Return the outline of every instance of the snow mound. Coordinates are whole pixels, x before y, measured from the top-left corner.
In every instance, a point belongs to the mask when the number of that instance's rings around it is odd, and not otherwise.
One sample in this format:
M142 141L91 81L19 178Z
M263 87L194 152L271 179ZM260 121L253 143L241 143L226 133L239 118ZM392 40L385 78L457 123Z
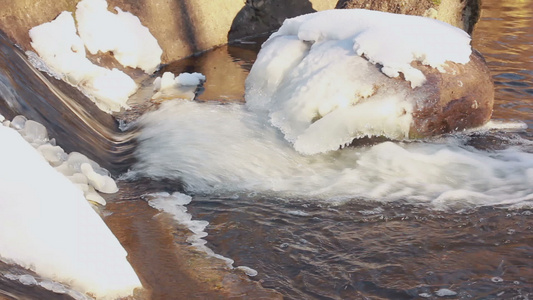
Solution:
M194 98L197 87L205 82L206 78L202 73L182 73L177 76L170 72L165 72L162 76L155 79L153 85L153 89L155 93L152 98L156 100L167 99L184 99L191 100Z
M292 143L297 151L304 154L314 154L338 149L358 138L369 136L385 136L392 139L407 139L412 121L413 104L427 100L415 89L426 81L424 74L410 65L415 60L442 71L446 62L467 63L471 54L470 37L463 31L440 21L416 16L410 16L363 10L331 10L301 16L286 20L281 28L264 43L246 81L246 105L252 111L266 116L272 124L283 132L285 139ZM409 84L400 84L396 78L401 72Z
M391 77L396 77L402 72L406 80L410 81L413 88L419 86L426 80L421 72L410 65L412 61L418 61L443 71L442 66L448 61L459 63L468 63L471 52L470 36L462 30L446 23L433 19L417 16L395 14L376 11L357 9L351 10L331 10L306 15L286 20L281 28L270 37L274 38L280 36L297 36L299 40L314 43L319 43L329 40L346 40L350 42L355 53L366 58L372 63L382 65L381 71Z
M142 25L139 18L128 12L124 12L120 8L116 7L117 15L107 10L107 2L104 0L83 0L78 3L76 13L76 19L78 23L78 29L80 36L90 53L95 54L99 52L106 52L111 51L118 62L127 67L139 68L150 74L154 72L161 62L161 56L163 52L157 41L150 32L148 28Z
M92 100L104 111L118 111L123 107L127 107L126 102L130 96L137 90L137 85L128 75L117 69L110 70L93 64L86 56L84 44L77 34L74 20L71 12L62 12L55 20L37 26L29 30L32 46L56 78L60 78L78 88ZM34 63L37 58L33 57Z
M31 270L44 277L66 284L79 291L104 299L124 297L132 294L134 288L142 287L138 277L126 259L127 254L100 217L96 213L85 199L82 192L73 185L70 181L48 164L37 151L24 140L14 129L0 125L0 136L4 145L0 150L0 164L3 168L0 177L0 226L5 229L0 231L0 259L9 263L14 263Z

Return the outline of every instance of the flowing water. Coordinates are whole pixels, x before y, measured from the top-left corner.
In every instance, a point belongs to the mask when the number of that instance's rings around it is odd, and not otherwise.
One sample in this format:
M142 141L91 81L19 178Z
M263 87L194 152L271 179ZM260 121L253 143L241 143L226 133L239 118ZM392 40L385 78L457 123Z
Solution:
M244 277L224 269L224 262L185 251L187 230L149 207L140 195L163 191L183 191L194 196L187 208L193 219L207 221L207 246L216 253L235 260L234 266L247 266L258 272L251 280L292 299L528 299L533 295L533 0L484 0L482 18L475 29L473 44L486 58L495 82L496 95L493 119L504 122L524 122L529 128L516 132L492 130L446 136L419 143L382 143L344 149L338 153L312 157L301 157L285 144L279 134L241 108L244 79L257 52L257 45L226 47L167 66L173 72L203 72L208 80L199 99L230 103L222 106L210 103L164 103L158 111L147 114L141 121L145 128L138 140L136 172L129 172L128 178L149 174L157 178L158 182L141 179L120 181L121 192L108 199L106 221L128 251L133 265L152 299L213 299L221 296L199 283L232 275L226 297L257 299L276 296L256 291ZM33 111L11 108L32 118L53 120L46 124L58 141L75 145L77 140L97 140L98 148L79 144L77 151L92 151L116 174L122 173L131 159L129 135L108 130L117 126L103 116L92 120L79 113L91 108L77 108L70 104L49 104L50 95L40 101L49 106ZM37 90L31 94L44 95L54 89L42 84L39 75L26 71L23 60L10 64L2 65L0 84L2 97L26 109L25 96L14 93L15 85ZM49 293L13 283L0 277L0 289L15 299L47 299L52 297ZM54 107L63 107L68 115L65 122L81 121L89 126L63 133L71 124L55 123L59 118ZM0 265L0 270L21 271ZM21 84L13 74L23 74ZM197 280L198 273L209 280ZM3 107L1 113L11 118Z

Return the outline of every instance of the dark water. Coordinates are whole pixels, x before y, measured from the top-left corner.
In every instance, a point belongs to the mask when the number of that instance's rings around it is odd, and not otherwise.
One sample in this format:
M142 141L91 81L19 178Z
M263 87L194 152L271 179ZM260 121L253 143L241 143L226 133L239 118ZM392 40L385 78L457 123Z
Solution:
M533 295L533 209L509 209L498 207L485 207L459 211L437 211L421 206L408 205L397 202L386 204L355 199L339 206L313 200L295 200L252 196L228 199L211 196L194 196L188 208L194 219L209 221L207 244L217 253L235 260L235 265L249 266L260 273L252 279L267 288L279 291L286 299L530 299ZM51 133L66 150L83 152L117 174L126 169L131 161L131 136L118 132L116 122L90 105L74 105L75 101L60 101L73 95L54 97L55 89L45 83L18 58L16 53L2 40L0 87L3 102L0 112L9 118L18 113L22 113L45 124ZM487 136L473 137L471 143L481 148L496 148L516 135L533 141L533 0L484 0L481 19L474 33L474 45L486 58L495 80L496 96L493 118L502 121L518 120L528 124L528 130L518 133L497 133ZM176 240L171 237L185 234L183 229L160 226L154 212L139 196L146 191L180 190L176 183L121 182L121 193L109 199L108 211L114 213L105 219L128 250L134 267L150 291L150 299L212 299L216 294L200 291L205 287L191 279L191 275L179 270L188 267L172 252L173 243L185 244L184 237ZM163 69L177 72L202 72L208 79L204 92L198 98L204 101L243 102L243 82L257 52L257 45L222 47L204 55L171 64ZM10 299L59 299L67 297L3 280L0 275L0 300L3 294ZM257 299L258 295L251 292L239 292L226 298ZM456 295L442 296L448 290ZM0 271L12 268L0 265ZM36 97L38 102L26 103Z

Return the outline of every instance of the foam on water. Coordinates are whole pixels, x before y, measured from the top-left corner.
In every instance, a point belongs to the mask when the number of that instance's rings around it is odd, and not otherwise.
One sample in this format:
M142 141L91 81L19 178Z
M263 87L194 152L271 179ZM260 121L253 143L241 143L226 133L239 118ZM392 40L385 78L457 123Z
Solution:
M136 153L139 161L127 176L146 176L158 179L166 178L181 179L189 193L244 193L255 192L265 195L298 198L314 198L329 201L341 201L355 198L386 202L399 200L414 203L425 203L439 209L517 203L530 203L533 199L533 154L524 151L523 147L532 147L528 142L504 150L484 151L463 145L459 139L451 137L428 142L402 143L387 142L365 147L350 147L334 152L309 156L299 154L268 121L239 105L217 105L184 101L167 101L157 111L146 114L139 122L142 130L138 138L140 144Z
M217 258L225 262L230 269L237 269L242 271L249 276L257 276L257 271L246 266L233 267L234 260L216 253L211 249L206 246L207 241L203 239L208 235L205 229L209 224L207 221L197 220L192 220L192 215L187 212L186 205L190 203L193 197L177 192L171 194L164 192L156 193L144 195L143 198L147 200L150 206L158 210L170 214L178 223L187 227L193 234L186 240L194 247L212 257Z

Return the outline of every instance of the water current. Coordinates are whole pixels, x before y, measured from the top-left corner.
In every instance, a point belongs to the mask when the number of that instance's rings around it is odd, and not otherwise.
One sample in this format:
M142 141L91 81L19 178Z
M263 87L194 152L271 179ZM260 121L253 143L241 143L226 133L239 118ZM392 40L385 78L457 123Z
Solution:
M482 15L473 35L473 46L485 56L493 76L496 92L493 121L527 123L527 130L485 130L441 137L418 143L385 143L344 150L336 154L311 158L302 158L283 145L275 132L263 126L237 107L243 100L244 80L258 50L258 44L228 46L166 66L163 71L204 73L208 80L198 102L187 104L165 104L167 110L149 113L156 119L143 118L150 138L139 138L137 171L156 175L158 182L132 176L120 182L121 192L109 197L105 220L128 251L132 263L148 291L148 295L136 295L141 299L213 299L217 298L266 299L277 295L257 292L243 275L227 271L224 262L187 251L187 229L149 207L141 196L146 193L180 191L194 196L187 208L193 219L207 221L207 246L216 253L235 261L234 266L247 266L257 271L251 282L276 291L287 299L531 299L533 293L533 0L484 0ZM116 123L90 106L74 105L76 95L54 97L55 88L26 66L24 61L5 49L0 72L0 92L10 108L0 110L7 118L20 113L44 123L59 142L95 158L116 175L122 174L132 161L130 134L118 132ZM0 291L10 299L58 299L69 298L13 282L0 276ZM223 297L206 286L218 279L228 291ZM0 265L0 271L18 274L25 272L12 266ZM39 107L27 101L39 96ZM160 166L151 159L146 153L160 159ZM211 101L231 103L221 107ZM149 169L143 165L143 159L151 164ZM20 90L33 90L22 96ZM170 151L158 151L168 146Z

